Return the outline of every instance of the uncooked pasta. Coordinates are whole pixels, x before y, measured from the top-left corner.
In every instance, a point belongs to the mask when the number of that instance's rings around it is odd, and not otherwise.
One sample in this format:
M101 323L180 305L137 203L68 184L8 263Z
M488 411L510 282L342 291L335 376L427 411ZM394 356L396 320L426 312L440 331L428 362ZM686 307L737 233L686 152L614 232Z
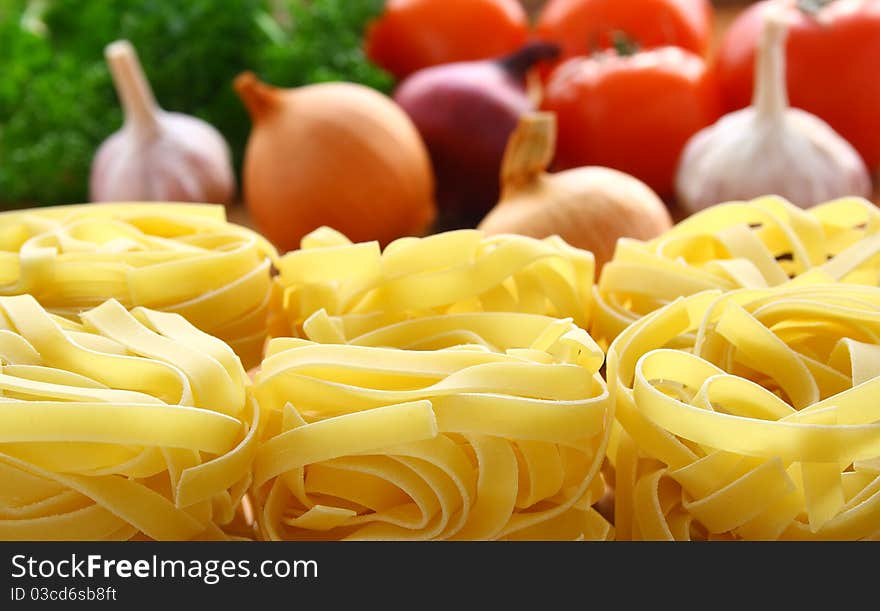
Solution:
M647 242L625 239L619 241L612 261L605 265L596 285L591 334L605 347L630 323L680 297L712 289L727 291L743 288L764 288L784 285L806 274L816 281L853 283L880 286L880 212L874 204L861 198L844 198L804 210L776 196L769 196L746 202L729 202L708 208L689 217L656 239Z
M258 408L247 386L248 378L238 358L225 343L201 332L179 315L139 308L128 311L115 299L83 312L78 323L46 312L30 295L0 298L0 540L171 540L227 538L222 528L237 521L240 502L250 485L252 462L257 440Z
M250 368L259 362L266 337L272 261L278 256L273 247L256 233L225 221L225 207L216 205L148 203L93 204L5 212L0 215L0 295L30 294L53 313L75 318L79 312L113 298L126 307L142 306L180 314L204 331L227 341Z
M703 292L677 300L631 325L616 338L608 353L608 378L618 421L608 453L615 467L615 528L620 539L871 539L880 535L880 331L880 288L853 285L805 283L785 288Z
M516 312L444 314L399 322L348 337L343 321L320 310L303 322L304 338L271 339L267 357L255 380L255 391L267 420L254 465L256 514L262 537L275 540L326 539L467 539L608 539L614 530L593 506L605 493L602 465L612 414L605 384L598 372L604 358L596 343L570 320Z
M353 243L336 231L323 227L305 237L301 249L287 254L279 260L279 274L275 280L275 303L272 333L277 336L300 335L302 323L315 312L322 309L338 318L347 335L355 335L405 319L449 313L489 311L522 312L572 319L581 327L588 328L595 260L591 253L571 247L558 237L539 240L522 236L506 235L487 237L477 230L451 231L423 238L402 238L391 243L382 252L377 242Z

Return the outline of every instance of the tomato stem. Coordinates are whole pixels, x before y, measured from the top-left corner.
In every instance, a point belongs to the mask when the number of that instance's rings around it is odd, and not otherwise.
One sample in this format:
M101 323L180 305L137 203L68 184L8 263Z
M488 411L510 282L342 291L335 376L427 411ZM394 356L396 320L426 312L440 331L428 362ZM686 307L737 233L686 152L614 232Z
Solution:
M797 0L796 4L798 9L811 16L815 16L820 10L835 0Z
M635 40L622 31L616 30L611 33L612 45L618 55L625 57L635 55L639 50L639 45Z

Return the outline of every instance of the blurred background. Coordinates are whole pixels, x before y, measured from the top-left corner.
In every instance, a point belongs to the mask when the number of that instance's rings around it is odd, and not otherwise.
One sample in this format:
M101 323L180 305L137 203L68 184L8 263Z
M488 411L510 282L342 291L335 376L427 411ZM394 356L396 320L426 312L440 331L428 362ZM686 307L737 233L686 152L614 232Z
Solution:
M119 38L132 41L159 103L166 109L195 115L211 123L226 137L238 168L250 126L247 113L230 85L240 71L252 68L267 81L286 87L327 80L353 80L387 92L393 84L389 75L366 60L361 47L364 25L382 10L382 0L318 0L313 2L261 0L126 0L1 0L0 5L0 201L5 206L87 202L89 169L96 148L122 123L122 112L103 53L105 45Z
M5 208L89 201L89 169L99 144L121 126L123 115L102 50L114 39L128 39L133 43L159 104L166 109L191 114L209 122L220 131L228 143L238 175L250 128L249 116L230 84L242 70L253 70L263 81L286 87L336 80L358 82L389 94L396 78L365 57L363 41L366 26L382 12L384 0L125 0L1 0L0 9L0 206ZM718 2L716 34L745 2ZM538 0L521 0L532 20L545 4Z

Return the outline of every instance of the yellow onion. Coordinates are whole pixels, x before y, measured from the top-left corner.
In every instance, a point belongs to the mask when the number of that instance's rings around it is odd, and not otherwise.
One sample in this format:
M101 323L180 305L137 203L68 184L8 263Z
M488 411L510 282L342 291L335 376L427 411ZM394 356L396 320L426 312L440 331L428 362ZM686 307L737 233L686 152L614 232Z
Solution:
M358 240L377 240L384 244L396 238L424 233L433 221L436 213L433 195L434 181L428 152L416 128L403 110L387 96L362 85L341 82L323 83L290 89L281 89L259 82L253 73L243 73L235 80L235 87L251 114L254 126L245 152L243 179L245 202L257 228L282 251L295 249L306 234L321 226L330 226Z
M671 218L662 200L643 182L620 171L598 166L587 166L554 173L545 172L554 156L556 132L555 114L536 111L523 116L508 143L501 170L502 193L498 204L477 226L487 234L513 233L539 238L557 235L573 246L590 251L595 255L597 270L612 257L617 239L624 237L647 240L657 236L672 226Z

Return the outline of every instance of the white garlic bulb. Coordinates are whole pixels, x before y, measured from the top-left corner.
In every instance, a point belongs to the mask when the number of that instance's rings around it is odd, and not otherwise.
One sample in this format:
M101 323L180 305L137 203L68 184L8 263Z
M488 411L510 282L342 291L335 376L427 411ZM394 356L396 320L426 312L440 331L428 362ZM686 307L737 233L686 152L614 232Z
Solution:
M125 113L124 125L101 145L92 163L90 182L91 201L159 201L227 203L233 198L236 186L228 145L220 133L206 121L185 114L165 111L158 106L140 65L134 48L128 41L122 40L107 45L104 53Z
M747 200L764 195L779 195L804 208L843 196L870 196L872 188L870 175L862 159L854 148L822 119L805 111L789 107L786 82L785 45L787 26L782 15L768 9L757 54L754 96L750 107L726 115L717 122L694 135L683 150L676 177L676 190L679 201L686 212L691 213L721 202Z

